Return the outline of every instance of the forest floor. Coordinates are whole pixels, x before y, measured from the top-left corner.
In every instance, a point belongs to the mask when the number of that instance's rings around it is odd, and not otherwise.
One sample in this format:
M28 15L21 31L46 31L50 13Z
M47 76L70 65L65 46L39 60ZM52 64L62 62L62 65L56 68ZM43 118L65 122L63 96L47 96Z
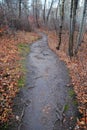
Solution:
M13 118L12 109L13 103L13 99L16 95L19 90L18 86L19 87L23 86L24 82L24 78L23 77L24 73L21 63L18 61L20 61L24 58L23 55L25 55L30 51L26 48L29 48L29 44L35 41L41 37L35 33L22 32L20 31L21 32L16 32L16 34L14 35L8 36L10 35L5 35L0 37L0 124L2 124L6 123ZM26 54L20 54L23 52L21 51L26 51ZM4 126L7 127L7 124ZM22 58L21 56L22 55Z
M70 76L72 81L71 84L74 89L74 91L75 91L78 103L78 108L82 116L80 120L78 118L77 121L77 125L76 127L78 130L85 129L83 130L87 129L87 33L85 33L82 45L79 47L78 54L71 59L70 58L68 55L68 48L69 32L67 31L63 31L62 37L62 41L60 49L61 50L57 50L56 48L58 44L58 36L57 38L56 33L55 31L51 31L46 30L42 32L45 32L48 36L48 42L49 46L60 58L62 60L66 63L69 70ZM75 33L75 37L77 37L77 33ZM43 29L39 30L42 31L42 30Z

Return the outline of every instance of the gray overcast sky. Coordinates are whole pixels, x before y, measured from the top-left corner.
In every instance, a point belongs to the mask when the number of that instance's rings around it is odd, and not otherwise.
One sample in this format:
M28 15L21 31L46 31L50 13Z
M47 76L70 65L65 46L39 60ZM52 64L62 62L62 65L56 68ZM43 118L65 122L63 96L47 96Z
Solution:
M80 6L83 5L84 0L80 0ZM47 0L47 5L48 7L48 3L52 1L53 0ZM45 0L40 0L44 3ZM29 0L31 4L31 2L33 0ZM3 0L0 0L1 1Z
M51 3L52 0L47 0L46 6L48 7L48 3ZM44 1L46 0L41 0L44 5ZM29 0L31 4L32 1L33 0ZM55 4L55 6L56 6L56 5Z

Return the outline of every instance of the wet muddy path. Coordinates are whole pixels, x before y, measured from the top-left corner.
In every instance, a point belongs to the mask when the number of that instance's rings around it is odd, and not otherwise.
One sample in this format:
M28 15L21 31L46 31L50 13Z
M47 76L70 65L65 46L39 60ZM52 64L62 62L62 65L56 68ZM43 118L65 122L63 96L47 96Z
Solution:
M31 50L29 55L27 58L27 70L28 70L27 74L26 87L25 86L22 90L23 98L22 96L22 101L26 104L24 108L24 111L20 127L20 130L73 130L74 125L76 117L76 107L74 103L74 100L70 94L72 92L71 88L67 87L67 85L69 82L68 70L67 69L64 63L58 59L58 58L49 48L47 44L47 36L44 34L42 34L42 39L32 44L30 48Z

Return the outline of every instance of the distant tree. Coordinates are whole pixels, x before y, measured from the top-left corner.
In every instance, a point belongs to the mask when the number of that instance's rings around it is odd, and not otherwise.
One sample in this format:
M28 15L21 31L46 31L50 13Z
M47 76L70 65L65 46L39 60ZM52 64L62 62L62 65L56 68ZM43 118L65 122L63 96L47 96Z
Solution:
M60 0L58 0L56 11L56 21L58 17L58 12Z
M54 3L54 0L52 0L51 3L50 7L48 11L46 19L47 21L48 22L51 10L52 10L52 7Z
M28 18L29 16L29 5L28 7L29 0L3 0L3 3L1 0L2 5L2 9L4 13L3 18L4 16L4 19L2 23L2 24L5 23L10 27L8 28L13 30L17 29L31 31L31 29Z
M35 0L32 0L31 6L32 6L33 18L35 17Z
M39 29L40 25L39 24L40 14L42 7L42 1L40 0L33 0L31 6L32 4L33 12L33 18L34 16L36 23L36 25Z
M19 0L19 20L21 17L21 13L22 7L21 9L22 1L23 0Z
M45 0L44 5L43 14L43 18L45 24L46 21L46 1L48 0Z

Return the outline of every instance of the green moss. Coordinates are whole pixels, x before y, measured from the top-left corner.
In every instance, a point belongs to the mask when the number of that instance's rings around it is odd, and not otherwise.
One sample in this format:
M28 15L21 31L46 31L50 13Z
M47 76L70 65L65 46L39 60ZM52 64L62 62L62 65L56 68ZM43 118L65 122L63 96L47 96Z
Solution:
M74 90L70 90L69 92L69 96L74 97L75 95L75 94Z
M77 100L74 100L73 103L76 107L78 104Z
M18 45L18 49L20 53L20 55L24 57L28 55L30 50L29 45L25 43L19 43Z
M64 112L68 111L69 109L69 105L67 103L64 107Z
M26 57L29 53L30 51L29 44L23 43L19 43L18 46L18 50L20 54L21 58L21 60L19 62L20 66L21 64L20 71L22 72L22 76L19 78L18 83L18 87L23 87L25 83L25 75L27 71L26 68Z
M70 90L69 92L69 96L72 97L73 101L72 100L73 105L77 106L78 104L77 100L76 99L76 95L74 91L75 90Z
M18 87L23 87L25 83L25 77L23 76L19 78L18 83Z
M20 63L21 66L20 69L24 74L27 72L26 67L26 56L24 59L22 58L19 63Z

